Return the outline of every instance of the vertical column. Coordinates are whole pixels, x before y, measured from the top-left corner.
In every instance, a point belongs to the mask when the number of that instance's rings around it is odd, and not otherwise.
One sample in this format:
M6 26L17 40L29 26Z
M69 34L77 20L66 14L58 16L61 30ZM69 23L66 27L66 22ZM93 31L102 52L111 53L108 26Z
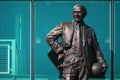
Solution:
M34 0L31 0L31 32L30 30L31 34L30 32L31 36L31 39L30 37L31 41L30 40L31 45L29 46L31 46L30 50L31 50L30 54L31 52L30 61L31 61L30 64L31 62L30 69L30 80L34 80Z
M114 0L111 0L111 80L114 80Z

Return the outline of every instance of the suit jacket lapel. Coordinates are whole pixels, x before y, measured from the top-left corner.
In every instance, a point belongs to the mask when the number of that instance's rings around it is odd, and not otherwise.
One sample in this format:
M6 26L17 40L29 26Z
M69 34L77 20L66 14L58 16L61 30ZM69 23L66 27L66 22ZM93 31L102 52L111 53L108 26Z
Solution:
M83 45L84 47L86 43L87 33L87 28L84 24L83 27L83 32L82 39Z
M65 27L64 31L63 35L64 33L63 38L64 39L63 42L64 45L62 46L66 47L70 47L70 45L71 45L74 32L74 26L73 22L69 22L69 24L68 22L66 26L66 24L62 25Z

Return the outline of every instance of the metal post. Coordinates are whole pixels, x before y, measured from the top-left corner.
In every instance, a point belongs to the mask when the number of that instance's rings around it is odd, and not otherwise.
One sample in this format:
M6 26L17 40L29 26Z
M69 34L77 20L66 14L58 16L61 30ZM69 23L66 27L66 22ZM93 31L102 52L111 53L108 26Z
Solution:
M114 80L114 0L111 0L111 80Z
M35 40L34 35L34 0L31 0L31 34L30 32L31 36L31 43L30 41L31 45L31 49L30 47L31 52L31 56L30 57L31 61L30 64L31 62L30 69L30 80L34 80L34 38Z

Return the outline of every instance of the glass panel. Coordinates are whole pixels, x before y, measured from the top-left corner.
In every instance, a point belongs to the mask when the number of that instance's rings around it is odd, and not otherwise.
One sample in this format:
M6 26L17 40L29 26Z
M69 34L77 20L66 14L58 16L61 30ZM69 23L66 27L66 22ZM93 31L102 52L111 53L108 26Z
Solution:
M7 68L3 70L2 69L1 67L0 72L0 80L30 80L30 26L30 12L30 2L22 2L16 1L18 2L11 2L7 1L5 2L0 2L0 55L3 57L0 57L0 65L4 65L4 66L8 65L8 66L3 68ZM7 63L5 63L5 60L7 60ZM9 46L7 47L5 49L5 46ZM2 54L4 51L4 55ZM9 73L4 73L7 72Z
M119 80L120 78L120 61L119 63L120 49L119 45L120 43L120 36L119 38L120 30L119 32L120 28L119 25L120 27L120 9L119 11L120 7L120 1L115 1L114 10L115 15L114 13L115 18L114 16L115 20L114 19L115 26L114 24L115 32L114 30L115 36L114 35L115 39L115 51L114 49L115 53L114 60L115 58L114 67L114 74L115 80Z
M35 70L36 80L40 79L43 80L58 80L59 74L59 72L54 63L55 61L56 60L51 61L50 58L52 58L56 55L52 56L51 57L48 53L48 52L50 49L50 48L46 42L45 40L46 38L47 33L51 30L57 25L62 22L68 21L72 21L73 17L72 16L72 10L73 6L77 3L83 4L87 9L88 14L87 15L85 18L85 23L89 25L90 26L92 26L95 31L97 35L98 41L104 56L107 63L109 67L108 68L106 74L106 79L109 80L110 74L110 53L111 55L110 48L110 29L111 25L110 18L111 15L110 14L111 11L110 6L110 2L108 1L88 1L84 2L82 1L76 2L78 1L69 1L71 2L63 1L65 2L59 1L54 2L50 1L38 2L36 0L35 5Z
M1 1L33 1L31 0L0 0Z

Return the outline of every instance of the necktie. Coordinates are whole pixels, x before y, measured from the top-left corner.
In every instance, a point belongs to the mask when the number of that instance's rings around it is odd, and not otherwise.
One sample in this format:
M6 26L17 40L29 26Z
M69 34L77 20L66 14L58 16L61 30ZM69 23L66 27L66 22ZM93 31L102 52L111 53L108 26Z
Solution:
M76 43L78 54L79 52L81 56L82 54L82 33L83 35L82 31L82 27L79 23L77 24L76 25L76 35L77 43Z

